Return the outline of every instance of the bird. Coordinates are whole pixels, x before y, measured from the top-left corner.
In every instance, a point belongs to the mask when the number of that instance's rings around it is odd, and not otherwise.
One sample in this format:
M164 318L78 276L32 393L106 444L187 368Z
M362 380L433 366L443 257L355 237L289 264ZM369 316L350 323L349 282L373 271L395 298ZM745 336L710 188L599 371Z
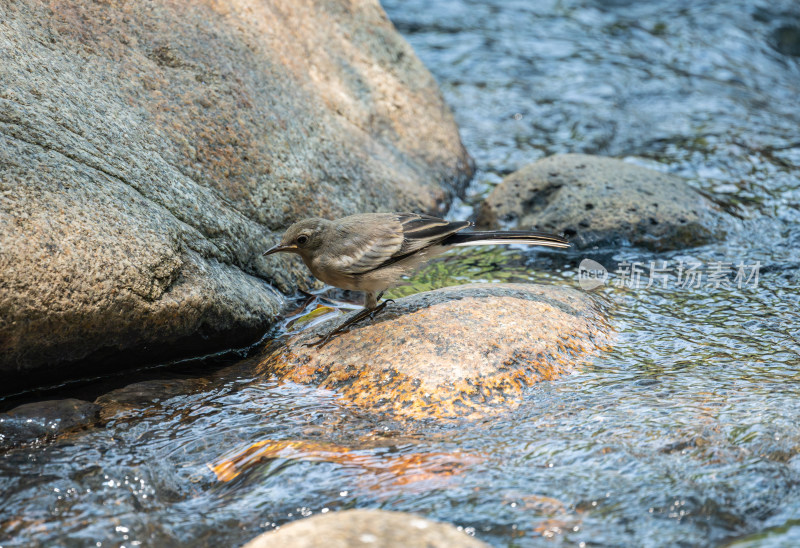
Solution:
M554 234L537 231L463 231L474 224L469 221L449 221L428 215L412 213L363 213L332 220L314 217L294 222L284 233L279 243L264 252L264 256L282 252L298 254L313 275L326 284L344 289L364 292L364 308L340 326L308 346L323 346L335 336L368 316L372 318L390 303L391 299L379 303L384 292L423 263L453 247L504 244L524 244L567 249L571 244L564 238Z

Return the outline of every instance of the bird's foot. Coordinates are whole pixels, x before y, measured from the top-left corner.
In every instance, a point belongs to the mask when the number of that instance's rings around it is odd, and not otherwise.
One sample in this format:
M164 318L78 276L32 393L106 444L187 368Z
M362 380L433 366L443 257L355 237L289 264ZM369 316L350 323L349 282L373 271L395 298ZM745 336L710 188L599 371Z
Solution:
M385 309L388 304L396 302L392 299L387 299L379 304L374 308L370 310L369 317L371 321L375 316Z

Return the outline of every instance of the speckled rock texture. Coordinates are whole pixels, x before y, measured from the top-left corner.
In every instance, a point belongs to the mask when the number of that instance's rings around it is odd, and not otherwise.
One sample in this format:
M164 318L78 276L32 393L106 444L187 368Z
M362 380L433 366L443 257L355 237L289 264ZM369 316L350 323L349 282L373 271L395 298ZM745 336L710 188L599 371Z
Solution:
M372 320L334 338L323 347L307 347L304 343L315 340L318 334L329 332L337 322L327 322L292 337L287 343L262 359L262 371L276 374L280 380L314 385L336 391L343 400L368 410L410 419L475 418L507 410L520 401L524 388L543 380L553 380L572 370L610 342L609 329L600 308L590 295L575 289L535 284L472 284L441 289L398 299Z
M489 545L462 532L452 525L432 521L412 514L366 509L355 509L316 515L281 526L279 530L265 533L246 544L243 548L335 548L380 547L385 548L488 548Z
M563 233L578 247L585 248L597 245L616 245L628 243L656 250L677 249L699 245L725 237L725 216L718 207L680 178L614 159L580 154L564 154L546 158L525 167L506 177L493 191L481 206L477 223L479 227L532 228Z
M94 362L103 370L115 370L133 350L153 359L155 348L180 354L180 343L193 351L239 345L269 324L279 310L280 298L267 281L282 289L292 288L309 274L285 257L260 255L292 221L311 214L331 217L371 210L437 211L470 177L470 163L436 83L386 17L376 0L172 1L15 0L0 5L0 371L8 379L46 366L49 376L69 376L76 364Z

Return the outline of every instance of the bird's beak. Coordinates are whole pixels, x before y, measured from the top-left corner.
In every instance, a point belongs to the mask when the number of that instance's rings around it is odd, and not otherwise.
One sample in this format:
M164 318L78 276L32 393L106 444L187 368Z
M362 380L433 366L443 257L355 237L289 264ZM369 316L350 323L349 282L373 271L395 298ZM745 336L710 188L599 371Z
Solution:
M263 257L274 253L286 251L293 251L297 249L297 245L284 245L278 244L269 249L263 253Z

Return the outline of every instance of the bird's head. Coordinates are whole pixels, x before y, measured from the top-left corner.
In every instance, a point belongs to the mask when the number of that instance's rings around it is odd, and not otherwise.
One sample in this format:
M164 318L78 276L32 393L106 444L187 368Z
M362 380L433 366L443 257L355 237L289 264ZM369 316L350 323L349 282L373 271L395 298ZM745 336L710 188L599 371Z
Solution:
M331 222L324 219L318 218L309 218L292 224L286 231L279 243L266 251L263 255L268 255L279 252L290 252L298 254L305 259L311 256L315 250L320 248L323 243L323 237L326 226Z

